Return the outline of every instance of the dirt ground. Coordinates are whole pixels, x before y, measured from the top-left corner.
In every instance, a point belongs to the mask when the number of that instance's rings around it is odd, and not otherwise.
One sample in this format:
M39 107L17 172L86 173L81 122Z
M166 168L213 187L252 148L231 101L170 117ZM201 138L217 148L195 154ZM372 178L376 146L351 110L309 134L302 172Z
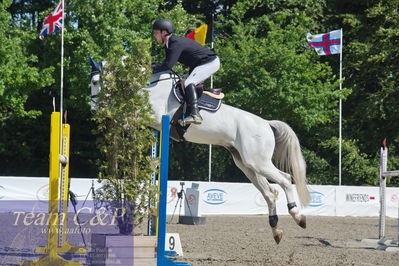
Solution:
M377 250L373 247L360 244L362 239L378 238L378 217L329 217L313 216L307 217L307 229L303 229L296 225L291 216L279 216L279 225L284 231L284 235L279 245L274 242L268 222L268 217L264 215L259 216L207 216L205 225L189 225L177 224L175 220L167 224L167 231L180 234L184 256L177 259L179 261L188 261L192 266L203 265L233 266L268 265L399 265L399 252L392 252ZM386 239L397 239L397 219L386 219Z
M296 225L291 216L279 216L279 227L285 231L279 246L274 242L266 214L257 216L207 216L205 225L189 225L177 224L177 215L171 223L168 216L167 232L180 234L184 256L175 260L188 262L193 266L211 265L226 266L280 265L386 265L399 266L399 251L393 252L376 250L377 244L365 244L362 239L378 238L378 217L333 217L307 216L307 229L303 229ZM0 265L17 266L22 259L31 260L38 256L34 251L33 247L47 245L47 235L28 231L17 227L4 228L3 225L12 224L15 218L0 215L1 232L0 243ZM386 219L386 239L397 239L397 219ZM81 234L75 234L69 241L78 245L83 245ZM85 255L77 256L73 258L80 259L84 265L88 265ZM89 234L85 242L90 243ZM31 246L25 245L28 239ZM82 221L86 221L87 217L82 217Z

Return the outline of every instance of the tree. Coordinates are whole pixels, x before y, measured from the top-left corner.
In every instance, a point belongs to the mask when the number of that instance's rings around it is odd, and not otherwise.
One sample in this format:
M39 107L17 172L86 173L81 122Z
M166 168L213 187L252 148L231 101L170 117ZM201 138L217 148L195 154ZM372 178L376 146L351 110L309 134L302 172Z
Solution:
M0 126L4 126L6 120L18 118L33 118L38 116L40 112L36 110L28 110L25 106L27 99L27 95L32 91L37 90L36 86L40 88L52 81L48 74L48 69L41 71L33 66L37 61L37 57L28 54L24 42L30 39L22 31L18 29L11 19L10 13L6 10L10 5L12 1L8 0L0 2L0 93Z
M396 121L399 117L396 107L398 75L398 2L394 0L379 1L319 0L272 0L268 1L250 0L203 0L197 1L163 0L66 1L66 10L64 107L68 110L68 121L72 126L71 159L71 176L92 177L98 172L95 163L98 155L91 130L95 127L89 109L88 75L90 70L88 56L101 60L106 57L111 47L122 44L131 55L130 41L151 37L151 24L158 17L172 18L176 25L176 33L180 35L204 22L210 22L210 13L215 12L215 50L221 56L222 68L215 76L215 85L224 89L226 95L225 102L269 119L279 119L288 122L299 136L306 157L310 182L321 184L337 184L338 146L338 99L343 96L343 153L344 161L343 178L344 184L374 184L378 173L374 165L378 157L377 151L382 139L387 136L390 144L390 167L398 168L399 129ZM60 79L60 34L51 35L43 42L36 38L45 16L54 9L54 1L10 0L1 2L0 29L0 92L0 125L0 174L46 175L48 171L48 129L53 97L58 98ZM186 143L172 143L170 177L177 179L181 178L207 180L208 147ZM337 92L338 56L317 56L305 41L306 32L321 33L340 28L344 30L344 91ZM221 148L213 148L213 181L247 181L243 175L234 165L228 153ZM163 48L154 42L150 43L153 61L163 61ZM194 151L196 159L187 159L186 150ZM182 73L187 72L179 66L174 69ZM399 181L392 178L392 185ZM357 166L351 168L349 161ZM16 110L13 115L9 110Z
M399 95L397 87L399 80L398 71L398 63L399 49L396 44L399 36L399 5L398 1L331 1L330 3L327 23L344 28L344 68L345 86L352 89L352 93L344 103L343 108L344 117L346 121L344 125L344 137L354 140L360 152L366 154L369 158L368 165L374 164L378 159L378 153L381 141L387 136L390 147L390 163L393 170L398 167L396 151L399 146L398 124L392 121L399 120L399 113L396 107L396 100ZM372 176L373 180L372 184L378 180L378 171L376 170ZM367 184L370 177L364 176L362 181ZM391 179L392 184L399 184L397 180Z
M321 136L317 133L309 137L309 134L335 122L339 97L344 97L350 92L346 90L338 91L338 81L329 64L321 62L311 47L307 45L305 37L307 32L313 28L312 18L307 14L311 11L305 7L313 1L306 1L302 3L295 1L288 1L285 6L273 5L273 2L245 1L238 1L232 9L231 18L223 23L230 26L230 34L216 41L216 46L222 60L223 70L217 74L216 83L224 88L227 93L226 102L267 119L276 119L285 121L290 124L299 135L302 144L308 150L307 155L317 155L308 157L307 161L311 168L323 169L324 176L331 176L329 164L323 157L319 157L317 144L323 138L333 136L331 131L327 132ZM318 183L322 182L317 177L319 172L314 174L310 173L309 178L311 182ZM312 10L322 9L322 5L315 5ZM324 161L324 166L314 165ZM264 11L269 10L270 14Z
M149 204L150 200L155 198L156 192L156 186L152 182L152 173L156 171L154 158L149 154L150 147L155 144L155 137L153 131L145 126L152 123L151 113L152 115L148 92L141 89L147 84L150 62L150 58L148 42L142 41L135 41L131 47L135 55L121 59L126 54L121 46L116 46L110 54L103 72L104 84L98 98L98 108L93 118L98 127L98 146L103 158L100 162L100 181L103 187L97 195L99 200L105 200L113 212L122 217L118 218L118 224L121 234L130 234L135 226L139 225L145 217L149 217L156 206Z
M7 10L13 1L7 0L0 3L0 159L2 162L0 165L0 172L8 173L18 165L15 161L19 158L25 159L26 165L31 165L32 161L27 161L26 157L33 156L29 146L30 142L26 131L19 131L15 129L21 126L18 123L23 119L28 126L30 124L42 114L41 109L29 104L29 98L32 94L41 90L53 82L50 74L53 68L51 67L41 69L37 67L38 57L32 54L29 50L29 43L32 39L31 35L27 34L24 30L19 28L11 18L11 14Z

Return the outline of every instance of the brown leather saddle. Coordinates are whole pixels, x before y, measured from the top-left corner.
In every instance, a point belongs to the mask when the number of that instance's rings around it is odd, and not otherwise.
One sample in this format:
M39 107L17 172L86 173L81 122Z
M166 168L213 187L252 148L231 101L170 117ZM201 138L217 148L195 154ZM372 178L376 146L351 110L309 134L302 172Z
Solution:
M197 95L199 99L202 94L205 94L211 97L216 99L220 99L220 100L224 98L224 93L222 93L222 89L220 88L209 88L205 87L203 83L199 83L201 84L196 85L195 90L196 88ZM183 94L185 94L185 90L184 92L185 87L184 84L186 79L182 78L180 81L180 89L182 90Z
M183 126L178 122L182 117L186 115L185 104L184 80L180 80L180 81L176 83L172 90L174 95L181 105L172 117L171 122L170 134L171 138L177 141L184 141L184 135L189 126ZM198 100L198 106L200 110L206 110L210 112L216 112L220 108L224 95L221 91L221 89L211 89L207 88L202 84L198 84L196 88Z

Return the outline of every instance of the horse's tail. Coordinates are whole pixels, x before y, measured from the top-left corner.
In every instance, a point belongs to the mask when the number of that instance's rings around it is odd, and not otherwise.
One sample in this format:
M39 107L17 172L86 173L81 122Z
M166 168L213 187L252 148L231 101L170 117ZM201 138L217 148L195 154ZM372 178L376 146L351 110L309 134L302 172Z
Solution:
M306 170L306 163L303 157L299 141L295 133L289 125L281 121L276 120L268 121L274 130L275 140L275 150L273 156L278 168L282 171L291 174L296 185L297 192L300 200L303 205L309 204L310 200L310 195L309 191L307 187Z

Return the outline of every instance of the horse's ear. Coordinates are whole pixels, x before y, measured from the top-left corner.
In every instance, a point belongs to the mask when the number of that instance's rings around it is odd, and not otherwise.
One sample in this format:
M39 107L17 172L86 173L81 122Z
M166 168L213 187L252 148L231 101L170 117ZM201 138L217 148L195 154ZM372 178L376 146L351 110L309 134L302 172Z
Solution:
M89 60L92 68L92 72L96 71L100 71L101 69L101 68L100 64L95 61L92 57L89 57Z

